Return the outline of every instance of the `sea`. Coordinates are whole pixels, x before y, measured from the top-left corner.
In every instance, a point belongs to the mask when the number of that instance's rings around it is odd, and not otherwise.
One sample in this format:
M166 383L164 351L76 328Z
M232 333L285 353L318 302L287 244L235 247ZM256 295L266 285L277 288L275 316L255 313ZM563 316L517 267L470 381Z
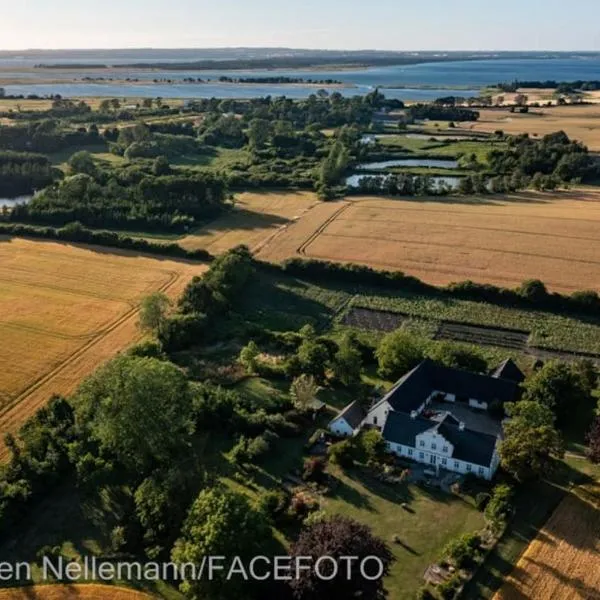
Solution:
M318 80L330 79L341 81L345 86L321 86L329 92L338 91L344 95L363 95L379 87L387 97L416 101L428 101L445 95L476 96L482 88L502 82L517 80L551 80L564 81L600 79L600 55L578 55L556 58L506 58L426 63L410 65L346 69L202 70L155 70L133 69L120 70L112 76L120 80L137 79L136 83L94 82L80 81L85 77L107 76L105 72L85 68L85 63L108 64L106 58L88 55L84 59L76 60L69 58L62 62L82 63L81 69L58 70L32 69L32 60L13 58L0 58L1 79L17 78L23 80L19 84L3 86L7 94L21 95L36 94L41 96L57 94L67 97L105 96L109 97L218 98L246 98L264 96L287 96L293 98L305 98L317 91L314 85L292 84L235 84L218 82L220 75L232 78L282 76ZM211 80L205 83L188 83L183 80L190 77ZM162 60L155 55L151 60L168 63L169 59ZM109 64L127 63L128 59L124 58ZM154 79L171 80L171 83L153 82ZM57 83L39 83L49 79L57 80ZM62 61L52 59L53 64Z

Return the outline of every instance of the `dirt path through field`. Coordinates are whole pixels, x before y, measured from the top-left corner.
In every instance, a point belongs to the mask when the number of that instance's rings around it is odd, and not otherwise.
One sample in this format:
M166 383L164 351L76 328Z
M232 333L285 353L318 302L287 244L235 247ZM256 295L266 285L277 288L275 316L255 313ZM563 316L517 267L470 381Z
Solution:
M67 395L72 393L83 379L89 376L101 365L123 350L139 341L143 336L138 327L139 306L134 306L96 334L92 339L81 346L49 372L43 374L0 410L0 433L15 433L26 419L47 402L53 394ZM175 301L193 275L202 273L208 267L202 264L182 263L181 271L171 271L168 280L158 289ZM0 441L0 461L6 460L8 451L3 441Z

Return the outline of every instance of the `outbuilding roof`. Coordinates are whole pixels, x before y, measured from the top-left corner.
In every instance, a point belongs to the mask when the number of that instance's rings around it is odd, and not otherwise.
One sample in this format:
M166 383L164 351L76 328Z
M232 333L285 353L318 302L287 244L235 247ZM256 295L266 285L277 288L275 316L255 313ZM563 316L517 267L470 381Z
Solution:
M365 411L357 400L355 400L344 408L331 422L332 423L342 418L354 429L358 428L365 416Z
M437 391L455 395L457 398L476 399L490 404L495 401L503 403L515 400L518 390L518 383L509 379L470 372L445 366L426 358L417 366L401 378L380 402L387 402L395 411L408 413L421 407L432 392Z

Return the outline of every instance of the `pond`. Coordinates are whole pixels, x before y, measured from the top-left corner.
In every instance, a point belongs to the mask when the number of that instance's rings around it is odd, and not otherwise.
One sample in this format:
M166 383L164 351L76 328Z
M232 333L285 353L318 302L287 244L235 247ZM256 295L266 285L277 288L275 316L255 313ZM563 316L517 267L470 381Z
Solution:
M14 198L4 198L0 197L0 208L5 207L12 207L18 204L26 204L32 199L32 195L27 195L23 196L19 196Z
M393 167L415 167L438 168L457 169L459 165L457 160L445 159L409 158L411 159L397 159L378 162L364 163L357 165L357 170L361 170L378 171L387 169Z
M458 188L461 179L460 177L446 176L430 176L429 178L435 188L443 184L446 187L452 190ZM354 174L348 177L347 177L345 182L347 186L352 188L359 187L361 181L367 177L372 177L372 175L362 174ZM383 175L382 177L388 177L391 175Z

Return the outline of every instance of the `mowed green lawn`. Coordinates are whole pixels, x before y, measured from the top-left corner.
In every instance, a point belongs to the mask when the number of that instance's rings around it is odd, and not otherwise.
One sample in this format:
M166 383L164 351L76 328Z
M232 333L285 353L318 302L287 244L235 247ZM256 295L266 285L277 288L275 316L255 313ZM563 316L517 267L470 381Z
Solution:
M428 566L439 559L445 545L452 539L464 533L477 531L484 526L483 515L469 502L452 494L423 488L414 485L382 483L374 478L369 470L360 466L344 471L330 464L327 471L338 481L331 493L321 497L321 507L328 515L339 514L347 516L367 525L388 544L396 559L386 582L390 600L412 599L416 591L423 583L423 575ZM223 479L230 488L247 493L254 498L274 484L285 481L285 475L302 466L305 455L304 445L312 433L312 429L300 437L278 440L276 450L256 471L251 489L228 477ZM251 378L235 386L240 393L276 396L285 391L280 385L261 378ZM326 389L321 392L320 398L331 406L338 406L350 399L345 391ZM289 532L278 531L277 538L285 544L290 544ZM326 425L331 415L324 415L314 428ZM401 543L395 543L392 538L396 535ZM401 507L404 502L409 509Z
M331 497L324 498L323 507L326 512L346 515L370 526L375 534L388 543L396 559L386 583L390 600L412 599L423 582L423 574L430 564L440 559L444 546L452 539L464 533L477 531L484 526L483 515L465 500L448 493L428 491L413 485L383 483L356 469L343 473L334 467L332 471L341 482ZM400 543L394 543L392 539L397 534ZM408 510L401 507L402 502L408 503Z

